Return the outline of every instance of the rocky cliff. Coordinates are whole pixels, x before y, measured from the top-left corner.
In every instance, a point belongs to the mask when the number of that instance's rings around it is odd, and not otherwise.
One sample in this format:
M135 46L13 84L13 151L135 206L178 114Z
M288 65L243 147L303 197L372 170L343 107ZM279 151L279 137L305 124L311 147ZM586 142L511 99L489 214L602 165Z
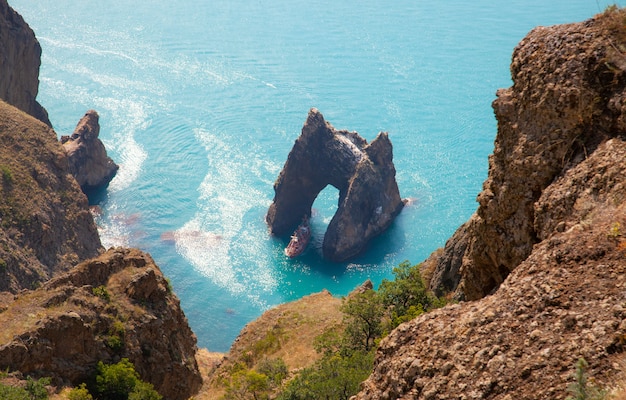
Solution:
M22 288L30 288L50 278L55 274L67 270L78 262L100 254L102 248L95 223L88 209L87 199L69 171L68 159L63 148L57 140L56 133L43 123L0 100L0 291L17 291Z
M474 216L454 234L441 253L428 261L436 267L431 287L455 290L460 299L478 299L491 292L532 252L533 246L554 234L569 228L573 222L565 222L566 210L557 211L542 200L555 182L565 179L574 167L593 154L601 143L613 137L622 137L626 129L626 96L623 91L626 81L626 37L620 11L613 11L579 24L535 28L514 50L511 68L513 86L499 91L493 105L498 124L494 151L489 160L489 175L478 198L479 206ZM572 193L558 208L573 204L576 200Z
M196 340L180 307L179 302L159 269L149 255L133 249L111 249L99 257L82 263L67 273L51 280L35 291L20 293L0 315L0 369L18 370L25 374L53 377L56 384L78 384L94 378L97 362L114 363L124 357L132 361L143 380L151 382L157 391L167 399L186 400L199 389L202 382L195 358Z
M452 289L460 299L483 299L445 307L402 325L381 342L372 376L365 382L358 399L510 399L565 398L576 360L582 356L590 364L589 376L603 387L623 376L626 324L625 302L626 210L626 25L626 12L614 8L583 23L533 29L515 49L511 67L513 87L499 91L493 105L499 125L494 152L489 161L489 176L479 197L479 211L453 235L442 251L434 254L425 264L435 270L430 287Z
M51 126L46 110L35 100L38 92L40 60L42 49L32 30L19 14L14 11L8 4L6 0L0 0L0 98Z
M55 386L73 385L94 379L97 362L114 363L124 357L130 359L143 380L150 381L165 399L187 399L199 390L201 379L196 360L196 339L168 283L149 255L130 249L112 249L104 253L86 197L73 175L82 176L68 158L73 152L63 147L50 127L45 112L34 100L37 92L40 48L31 30L4 0L0 0L0 95L22 110L0 100L0 324L0 369L10 371L18 376L51 377ZM98 133L97 114L89 113L78 126L70 146L80 154L82 145L96 143ZM96 144L96 152L107 154ZM94 169L88 164L86 176ZM46 124L21 110L39 117ZM109 158L104 165L110 167Z

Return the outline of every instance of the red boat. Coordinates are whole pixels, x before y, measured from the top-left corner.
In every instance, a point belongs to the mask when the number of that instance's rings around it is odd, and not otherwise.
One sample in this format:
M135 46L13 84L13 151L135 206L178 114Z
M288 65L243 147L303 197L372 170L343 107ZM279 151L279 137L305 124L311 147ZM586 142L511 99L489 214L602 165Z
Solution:
M305 217L302 222L295 231L291 238L290 242L284 251L288 257L293 258L303 253L307 246L311 237L311 233L308 219L309 218Z

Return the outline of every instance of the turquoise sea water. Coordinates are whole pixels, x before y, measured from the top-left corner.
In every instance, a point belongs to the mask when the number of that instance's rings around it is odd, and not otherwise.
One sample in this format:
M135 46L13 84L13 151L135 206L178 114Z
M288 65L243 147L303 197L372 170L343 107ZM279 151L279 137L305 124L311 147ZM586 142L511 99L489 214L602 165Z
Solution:
M83 113L92 107L100 113L101 137L113 159L121 165L120 172L99 200L103 215L97 218L104 246L134 246L150 252L172 283L201 346L214 351L226 351L242 327L271 306L325 289L340 297L368 278L378 284L401 261L420 262L439 246L476 210L476 197L487 174L487 157L492 151L497 126L491 107L497 89L510 86L509 65L513 48L533 26L582 21L605 9L606 0L410 1L215 0L143 1L9 0L33 28L43 48L39 101L47 108L58 135L70 134ZM415 200L404 209L389 231L375 241L366 253L349 263L330 264L320 258L321 236L337 205L337 190L328 187L315 202L313 219L314 245L300 258L288 261L282 253L286 241L269 236L263 217L274 195L272 186L312 106L318 108L336 128L354 130L371 141L381 129L390 133L401 196Z

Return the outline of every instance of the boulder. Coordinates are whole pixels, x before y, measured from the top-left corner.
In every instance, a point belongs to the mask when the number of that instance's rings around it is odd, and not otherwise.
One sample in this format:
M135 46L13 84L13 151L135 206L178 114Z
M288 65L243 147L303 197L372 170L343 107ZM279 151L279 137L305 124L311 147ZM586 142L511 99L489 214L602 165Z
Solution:
M370 144L357 133L334 129L317 109L311 109L303 127L274 186L275 196L266 217L271 233L277 235L289 235L305 216L310 217L312 204L319 193L329 184L339 190L338 208L325 233L322 250L324 257L332 261L344 261L361 253L366 247L370 240L387 229L404 205L400 195L395 176L396 171L393 162L392 145L386 132L381 132Z
M61 141L68 155L70 170L85 193L101 187L106 187L113 178L119 168L107 154L105 147L99 138L99 116L97 112L93 110L89 110L80 120L71 136L62 136Z
M42 49L32 30L19 14L12 9L5 0L0 0L0 98L12 105L51 126L46 110L35 100L38 92L40 60Z

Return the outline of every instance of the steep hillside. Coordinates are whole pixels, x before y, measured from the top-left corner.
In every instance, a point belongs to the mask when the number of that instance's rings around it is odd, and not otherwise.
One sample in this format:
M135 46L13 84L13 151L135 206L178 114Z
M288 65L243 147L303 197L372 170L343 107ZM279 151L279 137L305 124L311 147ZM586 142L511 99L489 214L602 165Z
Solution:
M0 291L15 292L22 288L30 288L47 280L54 274L68 269L80 261L98 255L102 249L96 226L88 209L87 199L69 172L67 156L54 131L41 122L0 100Z
M626 11L614 8L583 23L533 29L515 49L511 67L513 87L499 91L493 105L499 125L488 178L480 195L478 212L453 235L444 248L424 263L434 271L430 287L454 290L457 298L472 300L429 313L397 328L380 344L373 373L365 383L358 399L562 399L567 397L567 385L573 382L574 365L581 356L589 362L589 377L602 386L611 386L623 373L626 327L626 177Z

